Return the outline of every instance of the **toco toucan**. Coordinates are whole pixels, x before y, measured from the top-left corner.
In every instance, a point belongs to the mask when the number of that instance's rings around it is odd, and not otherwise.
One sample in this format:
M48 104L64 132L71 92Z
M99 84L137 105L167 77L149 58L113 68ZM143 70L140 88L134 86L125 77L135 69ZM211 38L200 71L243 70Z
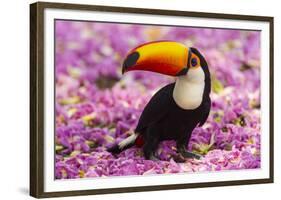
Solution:
M137 126L132 134L127 138L110 148L109 151L115 153L119 153L123 150L135 145L142 147L145 158L154 160L158 158L155 155L159 142L165 140L175 140L177 145L177 150L180 160L184 160L184 158L194 158L198 159L202 156L185 150L190 138L193 130L197 125L202 126L208 118L211 105L211 101L209 96L211 83L209 69L206 61L200 52L195 48L186 46L180 43L172 41L157 41L143 44L131 50L124 61L122 69L122 73L135 70L141 70L150 71L177 77L175 82L167 85L162 88L153 96L144 109L141 115Z

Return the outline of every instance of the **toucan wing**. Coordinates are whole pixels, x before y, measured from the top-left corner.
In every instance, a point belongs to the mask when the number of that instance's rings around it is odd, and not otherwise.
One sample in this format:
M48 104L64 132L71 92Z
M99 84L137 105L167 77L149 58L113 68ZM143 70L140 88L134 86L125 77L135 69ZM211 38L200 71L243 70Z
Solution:
M202 116L199 122L199 126L205 125L204 124L206 121L209 115L211 104L210 98L208 96L208 99L203 103L202 108Z
M175 83L172 83L160 89L150 100L144 109L141 115L137 126L135 130L135 132L139 132L140 133L149 126L154 123L159 121L164 117L165 117L171 107L171 105L173 101L172 96Z

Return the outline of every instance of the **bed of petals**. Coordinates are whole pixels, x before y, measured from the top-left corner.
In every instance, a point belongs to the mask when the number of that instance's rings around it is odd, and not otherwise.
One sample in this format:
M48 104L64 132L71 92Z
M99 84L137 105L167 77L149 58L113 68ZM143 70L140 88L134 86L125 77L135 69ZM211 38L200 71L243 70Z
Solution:
M153 26L129 25L92 23L88 22L56 21L56 59L55 63L56 77L56 157L55 170L57 179L91 177L134 175L161 174L173 173L246 169L260 168L260 68L260 32L255 32L232 30ZM157 152L160 161L145 160L141 149L133 147L115 156L105 150L113 144L129 136L130 130L134 129L143 108L155 92L166 84L175 80L170 77L147 72L132 72L122 76L121 71L122 60L125 56L127 51L139 44L154 40L174 40L199 49L207 59L212 76L212 106L210 115L205 125L194 130L188 149L205 156L200 160L189 159L184 163L176 163L172 157L176 154L175 141L165 141L161 143Z

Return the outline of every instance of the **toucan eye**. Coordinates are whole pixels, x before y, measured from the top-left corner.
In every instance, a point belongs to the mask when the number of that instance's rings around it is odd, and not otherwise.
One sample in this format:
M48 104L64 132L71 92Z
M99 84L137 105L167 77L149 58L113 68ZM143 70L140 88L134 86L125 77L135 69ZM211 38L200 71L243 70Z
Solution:
M196 58L192 58L191 61L191 65L192 67L196 67L198 63Z

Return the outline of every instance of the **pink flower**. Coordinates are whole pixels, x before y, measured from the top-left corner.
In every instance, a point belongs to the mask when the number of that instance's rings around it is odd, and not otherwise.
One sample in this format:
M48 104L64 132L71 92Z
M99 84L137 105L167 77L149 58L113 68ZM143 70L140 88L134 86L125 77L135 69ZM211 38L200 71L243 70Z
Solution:
M248 31L182 27L166 27L88 22L57 21L55 30L56 36L56 58L55 62L56 76L56 159L55 167L57 179L67 179L89 177L139 175L161 174L168 173L189 173L201 171L211 171L251 169L260 167L260 38L260 32ZM113 155L106 151L107 147L128 137L129 132L135 128L142 111L146 104L156 91L168 83L173 82L174 78L147 72L137 72L121 76L121 69L122 61L128 50L139 44L154 40L173 40L197 47L203 52L208 62L212 76L212 108L206 124L202 127L197 127L193 132L191 140L187 146L188 150L203 154L202 160L188 159L183 163L176 163L173 158L177 155L175 141L165 141L160 144L156 154L161 160L157 161L145 160L141 148L133 147L124 151L118 155Z

